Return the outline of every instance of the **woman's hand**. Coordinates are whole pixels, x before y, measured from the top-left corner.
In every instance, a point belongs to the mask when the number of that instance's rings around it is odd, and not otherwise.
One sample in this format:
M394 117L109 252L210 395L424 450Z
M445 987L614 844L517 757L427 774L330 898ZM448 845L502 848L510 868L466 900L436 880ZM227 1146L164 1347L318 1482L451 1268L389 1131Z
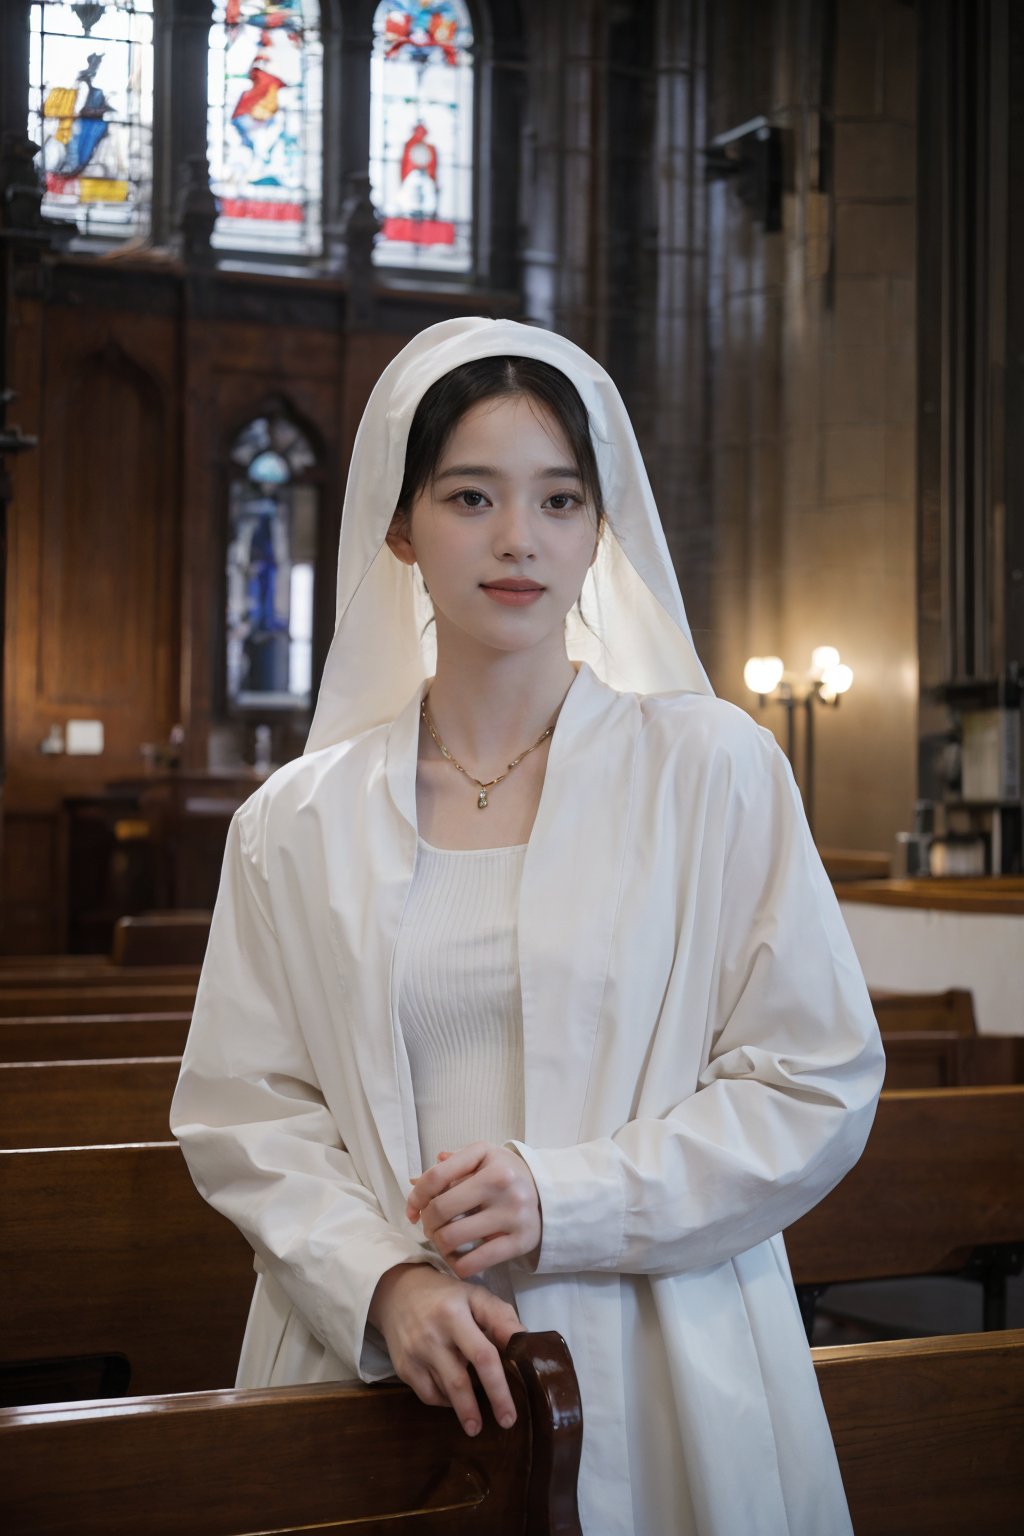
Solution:
M506 1429L516 1422L515 1408L498 1351L523 1327L514 1309L482 1286L465 1284L425 1264L401 1264L387 1271L377 1283L369 1311L369 1320L383 1335L395 1373L429 1406L451 1406L467 1434L476 1435L481 1429L480 1409L467 1369L473 1365L499 1424Z
M527 1163L512 1150L480 1141L452 1153L441 1153L437 1162L414 1181L405 1212L414 1224L422 1216L424 1233L458 1276L463 1280L516 1257L533 1257L540 1246L542 1227L540 1204L536 1186ZM460 1254L459 1250L471 1242L473 1250Z

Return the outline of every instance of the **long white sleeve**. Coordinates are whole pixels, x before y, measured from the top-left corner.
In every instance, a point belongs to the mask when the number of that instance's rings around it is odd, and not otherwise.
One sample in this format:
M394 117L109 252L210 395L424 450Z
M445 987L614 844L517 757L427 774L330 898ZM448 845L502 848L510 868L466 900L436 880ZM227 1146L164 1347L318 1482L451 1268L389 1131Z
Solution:
M405 1262L442 1262L418 1242L412 1228L404 1234L389 1224L373 1194L360 1182L337 1125L322 1097L302 1036L261 876L243 841L239 814L235 816L228 837L221 881L191 1027L170 1119L200 1194L238 1227L313 1331L354 1374L369 1382L393 1373L374 1329L367 1334L367 1313L377 1281L390 1267Z
M544 1226L537 1273L595 1270L658 1274L703 1268L726 1260L784 1229L824 1196L859 1157L870 1129L884 1068L880 1040L864 983L834 896L813 844L788 764L778 748L758 734L758 749L733 764L729 847L722 882L719 940L710 1018L693 1020L693 1028L711 1031L711 1050L697 1090L663 1117L634 1119L608 1137L550 1150L514 1143L532 1170L540 1195Z

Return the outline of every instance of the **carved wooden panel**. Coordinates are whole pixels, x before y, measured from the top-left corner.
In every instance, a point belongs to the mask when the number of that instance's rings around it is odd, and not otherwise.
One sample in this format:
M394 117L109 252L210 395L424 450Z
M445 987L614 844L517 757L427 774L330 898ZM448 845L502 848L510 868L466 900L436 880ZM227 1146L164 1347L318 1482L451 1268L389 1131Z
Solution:
M56 451L45 456L42 468L42 545L38 573L41 627L36 684L38 696L51 704L153 717L154 705L168 707L166 661L168 635L160 632L173 580L173 561L167 538L168 511L162 449L167 429L167 412L154 379L111 339L100 350L67 360L64 355L49 358L47 426ZM62 338L56 338L56 350L63 355Z
M24 345L16 349L21 412L39 438L39 448L18 471L11 510L6 727L10 809L56 807L64 796L140 770L139 744L164 739L178 716L177 667L179 628L176 337L173 317L82 303L47 304L25 299L20 308ZM42 755L38 747L51 728L75 719L100 720L105 736L99 756Z

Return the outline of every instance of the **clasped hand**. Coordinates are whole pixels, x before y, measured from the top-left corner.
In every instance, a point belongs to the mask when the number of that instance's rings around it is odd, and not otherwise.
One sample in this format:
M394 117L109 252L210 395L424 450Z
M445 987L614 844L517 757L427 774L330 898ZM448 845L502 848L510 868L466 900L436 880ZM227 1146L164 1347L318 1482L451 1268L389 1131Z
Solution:
M437 1162L414 1180L405 1213L412 1223L422 1220L423 1232L459 1278L466 1279L516 1257L535 1258L541 1241L542 1223L538 1191L527 1163L514 1151L486 1142L476 1142L453 1153L441 1152ZM475 1244L471 1251L458 1252L468 1244Z

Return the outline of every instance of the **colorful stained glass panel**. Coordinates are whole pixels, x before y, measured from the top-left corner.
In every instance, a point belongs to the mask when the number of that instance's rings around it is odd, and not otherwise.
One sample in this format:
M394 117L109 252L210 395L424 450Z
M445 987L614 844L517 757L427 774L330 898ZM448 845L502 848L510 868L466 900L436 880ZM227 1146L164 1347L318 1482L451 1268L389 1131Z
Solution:
M147 233L150 221L152 165L153 31L152 0L108 0L104 3L66 3L62 0L37 0L30 7L30 73L29 134L40 147L39 163L44 182L43 214L75 223L83 235L122 238Z
M313 0L217 0L210 36L208 87L208 151L212 187L220 206L212 244L224 248L310 255L321 250L322 112L322 51L319 26L319 5Z
M459 0L424 5L386 0L375 9L371 70L370 174L373 200L384 222L373 257L378 265L467 272L471 265L473 153L473 32L467 7Z
M226 581L226 686L231 708L287 709L307 707L311 701L313 599L319 499L316 486L296 479L316 463L312 447L298 427L283 415L257 417L244 428L233 444L231 457L236 468L231 479Z

